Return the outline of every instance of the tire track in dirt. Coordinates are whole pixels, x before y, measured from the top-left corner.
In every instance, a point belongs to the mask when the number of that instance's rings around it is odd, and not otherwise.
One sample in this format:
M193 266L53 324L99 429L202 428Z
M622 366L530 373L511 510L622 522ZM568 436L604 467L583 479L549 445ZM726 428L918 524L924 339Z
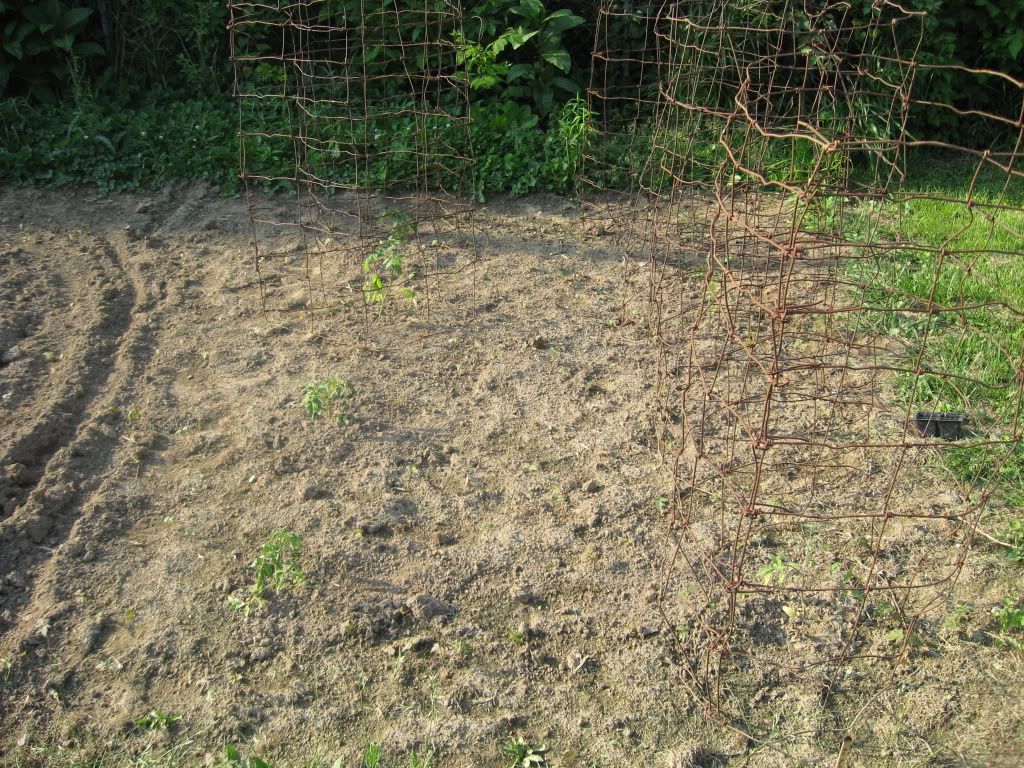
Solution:
M24 501L0 523L0 561L8 575L0 575L0 631L6 632L0 654L12 651L20 663L14 673L20 676L46 664L47 649L54 647L62 626L76 607L59 596L71 586L60 584L75 576L62 570L64 560L89 560L89 548L81 543L83 530L88 532L84 539L94 541L118 527L117 513L91 501L105 482L121 446L125 411L152 358L165 292L164 283L140 272L126 256L127 240L118 245L107 239L93 238L104 258L105 288L91 283L85 292L97 290L106 306L84 332L84 349L74 369L76 385L60 387L70 393L42 406L38 420L13 440L4 455L4 465L22 462L35 479Z
M67 272L67 266L44 258L41 264L34 264L31 272L48 277L43 286L26 286L21 295L32 292L36 301L60 300L69 311L80 308L71 322L84 322L84 330L73 332L70 346L57 352L46 350L59 364L51 371L40 370L28 361L11 377L9 394L27 392L23 402L16 403L9 418L13 435L0 459L8 477L4 509L6 526L21 518L32 517L32 512L17 512L33 499L33 493L55 453L73 438L91 401L103 387L110 372L107 354L127 328L135 299L134 288L126 279L114 249L109 244L100 242L91 247L91 271L87 280ZM51 315L43 319L44 327L32 336L58 342L54 328L66 322L61 316ZM38 545L47 532L38 524L27 532ZM40 387L38 379L47 376L54 382L70 383L70 386ZM41 258L39 253L24 254L33 261Z

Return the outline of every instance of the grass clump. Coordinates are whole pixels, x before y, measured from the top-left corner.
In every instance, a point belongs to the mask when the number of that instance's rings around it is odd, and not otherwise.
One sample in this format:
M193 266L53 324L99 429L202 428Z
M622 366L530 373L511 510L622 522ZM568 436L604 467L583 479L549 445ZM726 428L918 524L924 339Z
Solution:
M1024 229L1024 184L1009 185L999 174L981 174L969 191L973 169L965 166L931 161L914 165L906 186L888 203L864 202L856 209L848 234L861 241L902 244L883 255L851 259L847 268L868 309L857 319L863 331L892 337L904 345L907 371L896 376L896 395L915 410L966 412L971 432L979 437L947 446L942 459L955 476L969 483L999 481L1009 504L1024 504L1024 445L1014 441L1013 427L1021 400L1021 362L1024 358L1024 262L1018 257Z

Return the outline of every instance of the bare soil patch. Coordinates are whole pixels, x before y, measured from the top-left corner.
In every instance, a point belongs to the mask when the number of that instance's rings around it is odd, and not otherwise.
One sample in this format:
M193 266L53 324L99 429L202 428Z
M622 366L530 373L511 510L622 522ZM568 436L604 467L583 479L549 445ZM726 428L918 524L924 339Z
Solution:
M479 213L474 234L479 260L456 259L415 306L395 298L380 319L349 306L311 319L305 313L263 314L244 205L197 186L146 196L101 197L88 192L0 191L0 500L1 755L11 765L127 764L140 757L177 765L208 764L231 742L282 767L341 757L354 766L365 743L381 743L388 765L406 764L412 750L434 750L436 765L497 765L497 743L515 733L548 745L555 765L832 765L837 738L813 712L815 692L800 682L764 693L756 704L778 708L781 736L756 746L711 723L682 686L659 599L672 536L657 502L672 482L656 446L657 351L644 329L645 272L621 264L635 244L617 223L585 221L580 206L550 196L495 203ZM958 623L894 674L878 667L878 697L842 705L863 708L850 765L903 765L938 754L938 765L1018 765L1021 748L1020 654L991 645L987 612L1015 577L999 555L982 551L971 560L958 588ZM248 617L227 604L252 584L251 560L270 533L283 528L300 534L306 587L274 595ZM343 376L355 386L347 424L310 420L299 405L304 385ZM282 265L272 298L302 305L304 262ZM132 721L154 709L181 717L167 731L143 732ZM431 247L463 254L463 235ZM292 234L267 232L286 251ZM286 218L290 200L267 199Z

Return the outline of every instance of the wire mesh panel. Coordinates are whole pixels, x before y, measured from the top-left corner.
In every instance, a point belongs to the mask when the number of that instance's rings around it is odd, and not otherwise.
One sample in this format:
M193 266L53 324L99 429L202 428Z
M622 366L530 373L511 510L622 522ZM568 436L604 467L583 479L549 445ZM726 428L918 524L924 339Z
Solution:
M991 516L1024 501L1021 412L1024 375L1024 188L1024 84L1003 74L918 61L926 16L889 0L867 4L702 0L676 3L604 3L596 17L581 184L592 210L621 230L627 263L623 307L641 263L647 265L646 322L659 351L657 437L672 470L671 545L660 604L689 690L720 718L764 729L785 701L810 727L821 728L823 713L838 715L837 735L848 731L853 703L929 647L930 629L949 605L972 544ZM240 108L242 160L266 310L385 306L429 292L429 278L473 258L468 232L472 179L467 81L459 71L461 7L438 0L390 3L348 0L261 3L232 0L232 40ZM995 100L939 99L934 83L953 74ZM253 190L256 183L295 192L286 206ZM421 246L437 236L449 241L444 259ZM997 114L973 103L1010 105ZM928 151L928 177L917 157ZM794 692L816 690L813 702Z
M381 308L393 300L414 299L436 274L450 268L458 258L449 252L443 260L425 258L423 244L466 227L470 206L462 197L471 185L466 83L456 62L455 40L461 29L461 7L443 0L388 2L381 0L338 0L251 2L232 0L230 26L240 112L241 170L254 228L257 261L266 311L327 308L350 304ZM288 207L255 192L256 187L294 191L294 204Z
M693 689L717 710L763 726L774 709L762 704L786 696L791 682L820 690L819 702L882 683L892 667L873 664L922 652L922 630L948 602L981 518L1001 479L1020 476L1021 333L1021 307L1006 279L1018 279L1023 250L1019 115L971 114L915 96L922 81L939 73L913 60L923 28L921 14L884 2L856 14L848 3L815 5L680 3L666 6L657 24L662 86L651 160L672 177L658 195L669 204L659 223L673 245L651 272L656 335L662 345L663 437L675 466L674 525L677 537L662 604ZM905 182L915 149L938 144L906 135L905 124L914 109L944 109L996 149L964 151L944 142L945 161L965 178L962 193L931 194ZM1021 84L994 73L976 72L980 87L1012 90L1011 104L1024 106ZM942 216L947 228L924 226L928 215Z

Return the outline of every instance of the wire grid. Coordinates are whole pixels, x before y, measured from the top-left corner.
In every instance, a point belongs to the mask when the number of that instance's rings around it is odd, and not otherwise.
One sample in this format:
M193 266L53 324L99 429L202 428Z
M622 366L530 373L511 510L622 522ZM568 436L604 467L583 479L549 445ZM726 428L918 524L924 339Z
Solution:
M602 6L598 14L589 100L598 120L581 179L591 199L626 180L636 192L620 207L617 225L634 228L626 250L648 263L647 320L659 347L660 443L675 470L671 507L674 542L660 606L673 632L686 683L716 717L755 724L765 697L784 696L790 683L811 684L825 701L878 681L879 671L917 652L922 632L946 604L965 561L983 510L998 493L999 475L1021 457L1022 354L1004 345L1002 331L1020 325L1022 310L990 259L1016 263L1024 253L1024 212L1020 207L1024 84L994 72L958 70L985 88L998 87L1020 111L994 116L919 97L919 84L952 68L916 61L924 16L884 0L859 17L845 1L813 4L701 2ZM349 19L330 3L232 2L232 42L241 107L242 162L267 310L366 302L361 265L395 231L396 213L448 235L468 227L468 101L451 42L461 23L457 5L374 6ZM957 173L969 164L963 194L926 193L905 184L908 154L924 148L945 151ZM919 110L967 124L995 148L987 151L906 134L907 119ZM916 411L944 411L954 401L969 418L966 442L948 442L916 432ZM938 243L916 229L906 210L930 203L948 205L954 228ZM293 208L284 211L249 188L254 180L297 190ZM952 372L952 365L985 353L990 368L973 379ZM930 264L925 291L906 289L908 268ZM998 413L977 396L995 386L1005 393ZM972 470L971 451L987 454ZM617 46L626 27L632 47ZM947 469L960 454L961 472Z
M464 199L472 174L467 84L456 62L455 40L461 31L461 6L444 0L266 0L230 0L230 29L236 93L240 107L241 175L252 225L255 263L265 312L362 309L368 312L425 293L429 304L431 280L462 268L475 257L470 204ZM257 188L295 192L292 206L260 193Z
M662 611L673 631L688 685L718 718L765 727L764 696L783 696L791 682L819 690L821 701L879 681L877 660L905 660L921 649L923 630L947 606L985 507L998 493L1000 474L1021 457L1022 358L1006 340L1019 336L1023 310L1000 271L1024 257L1024 211L1020 210L1023 84L997 73L973 71L979 88L1000 87L1014 110L1005 116L974 112L916 97L921 83L944 68L915 62L924 16L889 2L874 3L871 15L855 19L847 2L791 5L774 14L768 4L669 3L655 16L660 87L648 167L671 179L646 187L655 201L647 226L650 324L660 345L661 443L673 462L675 484L671 503L675 545L665 576ZM950 166L966 172L963 196L915 191L904 185L908 154L923 147L943 149ZM975 136L991 136L995 151L966 148L906 135L906 119L918 108L970 121ZM917 412L948 411L952 401L969 419L964 443L920 434ZM907 210L931 202L947 205L951 231L938 243L912 225ZM905 277L918 264L928 264L924 290L907 290ZM984 355L989 369L967 378L955 364ZM997 410L978 397L998 387L1005 393ZM977 193L982 177L1000 192Z

